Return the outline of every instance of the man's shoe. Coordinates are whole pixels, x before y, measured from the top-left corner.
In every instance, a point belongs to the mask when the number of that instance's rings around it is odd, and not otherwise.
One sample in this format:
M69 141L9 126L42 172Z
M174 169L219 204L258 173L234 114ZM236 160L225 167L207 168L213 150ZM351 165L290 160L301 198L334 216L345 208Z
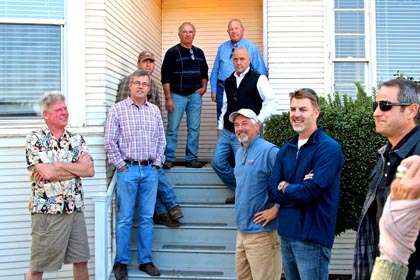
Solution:
M126 264L116 263L113 268L114 275L116 280L127 280L128 278L127 266Z
M159 269L151 262L143 264L141 264L139 266L139 270L144 272L151 276L160 276L161 274Z
M183 213L179 205L175 206L169 210L170 218L171 216L172 220L177 220L184 217Z
M166 169L170 169L174 167L174 163L170 161L166 160L163 165L163 168Z
M201 162L200 162L197 160L192 160L190 161L186 161L185 167L186 165L186 167L195 168L202 168L202 166Z
M167 213L163 214L159 214L154 216L153 219L154 223L157 224L161 224L170 227L178 227L180 226L180 222L179 221L175 219L171 219L170 215Z
M226 198L225 203L228 204L234 204L235 202L235 196L230 197Z

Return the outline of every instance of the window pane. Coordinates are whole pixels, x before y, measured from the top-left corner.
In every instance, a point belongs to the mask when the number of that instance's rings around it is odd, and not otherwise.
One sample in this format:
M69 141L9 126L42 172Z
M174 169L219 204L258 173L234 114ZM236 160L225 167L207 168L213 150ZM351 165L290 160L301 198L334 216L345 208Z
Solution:
M420 78L420 57L419 53L420 39L418 35L420 28L419 13L420 15L420 1L404 0L378 0L376 1L377 49L377 77L379 83L393 78L393 75L398 71L406 76L412 77L418 81Z
M346 9L353 8L351 9L360 8L364 8L364 0L351 0L353 1L345 0L335 0L335 8L338 9Z
M336 58L364 58L365 56L365 37L363 36L338 36L337 34L335 42L336 48Z
M28 25L0 24L0 116L32 116L38 114L38 99L46 91L61 89L61 26Z
M355 98L357 94L357 90L354 84L358 80L365 89L365 63L356 62L352 63L346 63L337 62L334 64L335 86L335 91L341 95L346 94L351 97Z
M64 0L21 0L5 1L1 0L0 3L0 17L7 18L32 18L55 19L64 19Z
M338 33L351 33L364 34L365 32L365 22L364 11L336 11L335 14L335 32Z

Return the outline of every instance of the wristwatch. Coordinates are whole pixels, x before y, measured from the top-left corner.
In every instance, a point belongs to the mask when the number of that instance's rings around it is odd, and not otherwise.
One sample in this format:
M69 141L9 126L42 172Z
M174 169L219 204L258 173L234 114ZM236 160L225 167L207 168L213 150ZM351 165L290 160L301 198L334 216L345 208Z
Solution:
M277 186L279 192L282 192L283 187L285 186L287 182L286 181L282 181L278 184L278 188Z

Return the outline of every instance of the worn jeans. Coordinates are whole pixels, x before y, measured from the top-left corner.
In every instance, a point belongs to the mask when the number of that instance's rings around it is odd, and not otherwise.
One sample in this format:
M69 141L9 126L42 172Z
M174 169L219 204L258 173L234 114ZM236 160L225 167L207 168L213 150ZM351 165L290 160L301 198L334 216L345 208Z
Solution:
M162 168L158 170L159 176L157 195L156 204L155 210L156 214L165 214L169 213L169 210L174 207L178 205L175 192L166 175Z
M307 242L281 236L281 248L283 263L283 267L286 279L289 280L328 280L328 270L331 254L331 249L320 244L311 242Z
M131 165L127 165L128 170L124 171L117 171L117 201L118 213L116 229L116 252L115 263L130 264L130 244L132 228L136 199L138 199L138 217L139 215L137 238L138 260L139 264L147 263L152 261L152 242L154 226L153 219L157 192L158 180L158 171L153 169L151 165L145 166Z
M231 166L229 160L234 157L235 153L239 149L241 145L235 134L226 129L223 129L222 132L218 138L215 146L212 161L212 167L216 173L222 181L230 190L235 191L236 187L236 180L234 174L234 170Z
M172 92L172 97L174 104L174 109L170 112L168 112L168 120L166 134L166 143L167 141L165 152L166 160L173 162L176 160L175 152L177 147L179 126L180 125L185 111L186 113L187 132L186 155L186 161L198 160L199 140L201 117L202 101L202 97L198 92L187 96L183 96Z

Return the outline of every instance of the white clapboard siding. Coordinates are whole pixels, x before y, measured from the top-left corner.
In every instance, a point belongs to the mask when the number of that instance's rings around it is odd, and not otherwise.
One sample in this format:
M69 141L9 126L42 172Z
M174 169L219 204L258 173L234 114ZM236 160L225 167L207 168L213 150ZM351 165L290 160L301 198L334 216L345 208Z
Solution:
M229 39L227 32L227 26L230 19L235 18L240 18L245 26L245 37L252 41L260 47L261 53L263 56L263 1L245 0L240 2L240 9L236 1L217 0L211 1L177 0L167 0L162 2L162 35L163 39L162 46L162 57L168 49L179 42L179 38L177 34L179 26L186 21L193 23L196 28L196 36L193 44L204 51L209 68L209 78L212 69L218 46ZM216 113L216 107L215 103L211 101L210 94L211 93L210 84L208 84L207 92L203 97L203 107L201 121L199 158L207 161L211 160L217 136ZM177 160L185 160L186 130L185 116L180 128L176 153ZM164 112L164 117L166 120L166 112Z
M322 0L287 0L281 1L271 0L267 0L267 29L268 51L268 60L270 83L275 93L279 95L279 105L278 109L282 112L288 110L289 106L289 102L288 93L296 89L306 87L312 88L319 94L324 94L324 74L325 51L324 5Z
M28 272L31 242L30 229L30 214L28 208L28 204L30 189L28 172L26 168L25 149L25 141L26 135L44 123L40 119L32 124L14 128L5 125L0 134L0 253L0 279L24 279L24 274ZM107 186L106 157L103 150L103 127L85 127L77 128L69 127L69 131L81 133L88 144L89 150L95 161L95 177L83 179L86 201L86 209L85 213L92 259L89 265L90 275L94 273L94 209L92 199L92 195L98 192L104 192ZM59 272L45 273L44 279L72 279L72 265L65 265Z

